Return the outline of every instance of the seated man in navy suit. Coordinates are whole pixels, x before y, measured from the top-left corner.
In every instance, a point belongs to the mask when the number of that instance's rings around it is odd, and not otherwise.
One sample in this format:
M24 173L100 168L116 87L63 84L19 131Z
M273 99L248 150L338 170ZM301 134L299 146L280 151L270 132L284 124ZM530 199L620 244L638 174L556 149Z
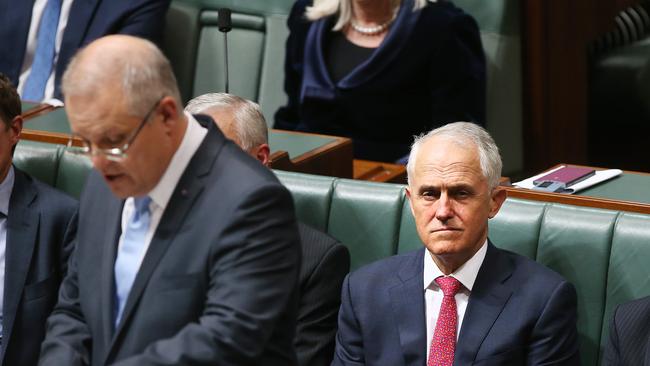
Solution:
M334 365L579 365L576 323L576 293L573 286L556 273L537 263L519 255L499 249L488 240L488 220L497 214L506 197L506 192L498 186L502 165L497 146L484 128L471 123L457 122L436 129L416 139L411 151L407 167L408 181L407 194L419 236L425 248L407 254L384 259L353 272L344 280Z
M620 305L614 310L610 324L609 337L609 341L605 353L605 360L602 365L609 366L626 366L639 365L650 366L650 296Z
M77 225L77 201L34 179L12 165L13 150L19 139L23 122L20 115L21 105L17 92L7 77L0 73L0 320L0 365L35 365L38 359L40 344L44 338L46 318L52 310L56 301L59 285L67 269L67 259L72 249Z
M103 0L28 0L22 1L0 0L0 41L5 52L0 53L0 71L6 74L18 88L23 100L38 101L53 98L62 99L60 87L62 75L69 61L79 48L100 37L110 34L127 34L142 37L158 43L162 41L166 13L171 0L133 0L125 1Z
M303 258L299 278L300 297L296 333L294 340L299 365L304 366L329 365L332 360L340 299L341 285L350 268L350 257L347 248L334 238L303 223L298 223ZM233 95L222 93L211 93L199 96L189 102L186 111L193 114L206 114L212 117L226 137L230 139L263 164L268 167L270 153L267 124L258 104Z

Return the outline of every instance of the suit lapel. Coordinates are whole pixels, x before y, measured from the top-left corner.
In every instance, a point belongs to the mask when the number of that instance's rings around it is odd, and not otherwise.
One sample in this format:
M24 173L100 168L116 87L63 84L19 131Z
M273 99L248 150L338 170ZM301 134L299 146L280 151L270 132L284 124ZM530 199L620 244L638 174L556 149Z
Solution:
M113 336L114 324L115 298L114 273L114 265L119 237L121 234L121 219L124 200L120 200L109 194L109 198L106 204L106 222L104 235L100 236L101 240L102 254L101 268L102 274L100 281L101 308L103 331L104 347L108 348L109 343Z
M425 250L421 249L404 263L400 269L398 275L402 283L389 289L393 313L393 317L397 322L401 347L404 357L405 365L421 365L425 364L426 354L426 323L424 306L423 267L424 254Z
M464 316L455 354L454 365L467 365L472 364L482 343L512 294L512 290L503 284L510 276L513 270L513 265L499 250L488 242L488 249L483 263L478 273L476 281L470 296L468 305Z
M223 135L217 130L213 121L209 118L209 122L203 126L208 128L208 133L187 167L180 179L161 218L160 222L137 274L127 300L121 321L116 331L106 359L110 360L115 349L115 345L121 334L127 327L151 276L178 232L191 208L204 188L204 180L209 174L213 164L224 142Z
M2 316L3 328L3 344L9 343L16 314L22 295L36 243L40 214L35 210L30 210L29 206L37 199L37 192L32 183L19 169L14 169L15 179L9 205L9 214L7 220L4 295ZM5 347L3 347L3 359Z

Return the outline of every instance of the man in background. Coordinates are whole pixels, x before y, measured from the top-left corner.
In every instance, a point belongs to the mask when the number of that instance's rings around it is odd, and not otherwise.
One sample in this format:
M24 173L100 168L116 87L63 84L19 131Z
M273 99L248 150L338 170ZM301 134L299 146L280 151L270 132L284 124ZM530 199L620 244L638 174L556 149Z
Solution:
M506 198L506 191L498 186L502 165L498 149L491 136L481 127L472 123L458 122L445 125L417 138L412 147L407 166L408 181L407 194L418 235L425 247L413 252L384 259L366 266L348 275L343 285L336 349L333 365L479 365L578 365L576 289L558 274L540 264L515 253L500 249L488 239L488 220L496 215Z
M15 89L7 77L0 73L0 320L0 365L36 365L42 340L45 334L45 323L56 302L59 286L67 268L67 260L72 250L77 224L77 201L49 186L38 181L12 165L13 152L19 139L23 123L21 116L21 102Z
M622 304L616 307L612 314L612 318L610 323L608 343L605 352L603 366L615 366L650 365L650 297L646 297Z
M302 259L299 279L300 297L296 335L294 341L298 358L298 364L302 366L312 366L329 365L332 360L342 282L350 267L350 256L346 247L330 236L300 222L298 226L301 241ZM193 114L207 114L215 121L225 136L233 141L254 158L260 161L263 165L268 166L270 151L268 143L268 130L266 122L258 104L233 95L222 93L209 93L195 98L187 104L186 111Z
M132 0L126 1L104 0L0 0L0 40L4 51L0 53L0 72L5 73L17 87L23 100L38 101L53 98L62 99L60 88L61 77L68 63L77 50L93 40L108 34L127 34L142 37L158 43L162 41L165 16L171 0Z
M291 195L269 171L258 164L223 136L210 117L185 114L170 63L153 43L134 36L112 35L93 41L73 58L63 80L66 109L73 133L84 142L79 151L90 157L94 166L81 197L77 245L69 263L69 271L62 284L57 305L48 321L47 335L42 345L41 365L91 365L296 365L293 343L298 299L297 281L300 262L299 240Z

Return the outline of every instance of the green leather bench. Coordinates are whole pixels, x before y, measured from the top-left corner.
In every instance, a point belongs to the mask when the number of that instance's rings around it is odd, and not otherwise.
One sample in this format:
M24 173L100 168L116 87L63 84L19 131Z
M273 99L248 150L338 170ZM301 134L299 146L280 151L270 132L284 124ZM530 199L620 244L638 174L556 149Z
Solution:
M578 294L578 326L583 365L597 365L606 339L609 318L612 310L618 304L632 299L650 295L650 215L645 215L508 198L499 213L490 223L490 238L499 247L511 250L533 259L559 272L576 286ZM300 220L329 233L343 242L350 250L353 269L387 256L421 248L403 185L385 184L277 171L277 175L293 194L297 213ZM14 161L17 166L47 183L78 197L90 168L90 160L67 152L59 145L21 141L16 150Z
M233 30L228 33L230 92L259 103L268 123L272 124L275 111L287 101L283 88L284 76L285 43L288 35L286 24L287 16L295 0L173 0L166 19L167 23L163 50L172 63L184 101L207 92L224 91L224 48L223 35L216 27L217 9L224 7L232 9ZM519 0L456 0L455 3L477 19L487 60L487 127L501 148L504 161L504 174L511 175L523 170L522 73Z
M505 203L500 212L490 223L490 238L498 246L531 258L557 271L576 286L578 295L579 328L582 365L597 365L605 344L611 310L618 304L632 299L650 295L650 216L637 214L515 199L509 198ZM347 245L350 250L353 269L387 256L420 248L422 244L416 233L413 219L402 185L372 183L276 171L277 175L293 194L298 218L329 233Z

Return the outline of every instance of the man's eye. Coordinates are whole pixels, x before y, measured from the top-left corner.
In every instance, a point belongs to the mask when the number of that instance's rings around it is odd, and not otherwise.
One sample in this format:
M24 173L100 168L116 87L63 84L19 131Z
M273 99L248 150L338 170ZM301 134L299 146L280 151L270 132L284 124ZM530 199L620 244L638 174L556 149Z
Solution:
M438 199L440 195L439 196L439 192L431 191L425 191L420 195L425 199L430 200L434 199Z

